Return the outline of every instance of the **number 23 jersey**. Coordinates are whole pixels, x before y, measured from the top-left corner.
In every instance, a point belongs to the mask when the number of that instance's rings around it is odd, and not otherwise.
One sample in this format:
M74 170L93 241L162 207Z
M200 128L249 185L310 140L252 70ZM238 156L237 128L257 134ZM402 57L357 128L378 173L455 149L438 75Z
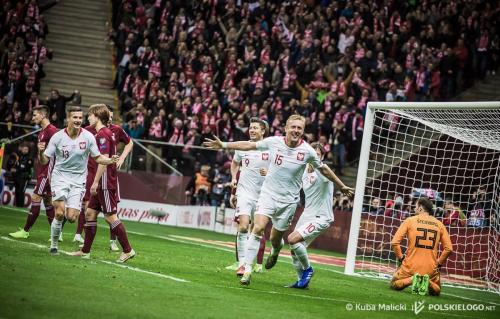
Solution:
M261 141L257 142L257 149L261 151L269 150L270 154L270 162L268 172L261 190L261 196L268 196L274 200L284 203L298 203L300 190L302 187L302 177L307 163L310 163L315 169L319 168L322 164L314 149L309 144L302 140L293 148L288 147L285 141L285 137L279 137L268 137Z

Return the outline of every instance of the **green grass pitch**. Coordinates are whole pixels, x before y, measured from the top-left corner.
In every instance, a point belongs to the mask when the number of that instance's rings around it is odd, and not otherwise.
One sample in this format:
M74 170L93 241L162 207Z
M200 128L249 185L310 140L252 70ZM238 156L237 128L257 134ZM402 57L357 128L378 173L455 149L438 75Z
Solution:
M387 281L345 276L341 267L312 264L316 271L309 290L295 290L282 287L296 278L289 258L281 257L276 267L261 274L254 274L250 287L242 287L234 273L223 268L234 261L234 249L213 244L212 241L233 242L233 237L212 232L129 222L125 222L131 243L138 255L123 267L115 263L119 254L108 251L109 232L101 218L90 261L62 254L54 257L48 254L49 228L45 216L40 216L28 240L8 240L8 234L24 224L26 211L0 206L0 318L107 318L319 318L401 318L412 317L435 318L500 318L500 296L492 293L444 287L441 297L411 295L409 291L397 292L389 289ZM76 225L66 224L60 249L69 252L77 250L77 245L71 242ZM476 310L436 309L436 304L453 304L474 305ZM412 305L423 301L425 306L419 315L415 315ZM382 311L384 305L395 309ZM435 310L428 309L431 304Z

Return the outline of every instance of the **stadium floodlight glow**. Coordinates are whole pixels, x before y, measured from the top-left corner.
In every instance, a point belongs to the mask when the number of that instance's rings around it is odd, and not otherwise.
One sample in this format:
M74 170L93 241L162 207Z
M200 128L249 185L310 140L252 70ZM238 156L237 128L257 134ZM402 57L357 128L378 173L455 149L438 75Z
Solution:
M369 102L366 111L364 132L356 185L356 189L345 269L345 274L390 278L396 269L396 261L390 245L391 239L404 218L408 216L416 197L427 196L434 200L438 214L443 215L437 219L449 221L448 229L454 248L454 252L441 270L443 284L460 287L491 290L500 293L500 101L489 102ZM379 199L383 207L373 207L377 201L373 199Z

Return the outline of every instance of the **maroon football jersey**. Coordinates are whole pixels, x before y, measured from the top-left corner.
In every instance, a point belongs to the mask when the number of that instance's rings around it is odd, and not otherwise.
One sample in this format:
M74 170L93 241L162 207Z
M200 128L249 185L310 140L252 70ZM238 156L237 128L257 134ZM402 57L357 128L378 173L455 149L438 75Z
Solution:
M125 144L126 145L130 142L130 138L128 135L120 125L111 124L107 127L114 133L115 137L116 143L117 144L121 142Z
M116 154L116 142L114 134L108 127L104 127L99 130L95 136L98 148L101 153L110 157ZM116 190L117 186L117 173L116 164L106 165L106 169L99 182L98 189Z
M46 165L42 165L38 160L37 156L36 163L36 173L37 177L42 177L49 176L52 170L55 161L54 157L51 157L49 161ZM51 138L58 130L54 125L50 124L48 126L40 131L38 135L38 142L44 142L46 147L47 147Z
M88 160L87 169L88 170L87 177L87 182L91 185L94 179L97 169L98 165L96 161L91 157L93 156L89 156ZM88 126L84 128L95 136L97 132L95 128L96 127Z

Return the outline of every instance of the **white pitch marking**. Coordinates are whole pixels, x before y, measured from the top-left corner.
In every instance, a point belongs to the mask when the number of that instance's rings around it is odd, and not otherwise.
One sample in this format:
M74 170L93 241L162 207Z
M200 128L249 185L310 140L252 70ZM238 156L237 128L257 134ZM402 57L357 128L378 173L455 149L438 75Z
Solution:
M106 264L116 266L122 268L128 269L134 271L151 275L171 280L178 282L188 283L190 281L179 278L163 274L153 272L145 270L135 267L120 264L109 261L98 259L92 259L92 261L97 261ZM25 242L12 239L7 237L1 236L1 239L21 244L34 246L43 249L47 249L47 247L43 245L35 243L29 242ZM61 253L71 256L71 253L67 252L63 250L57 250Z

